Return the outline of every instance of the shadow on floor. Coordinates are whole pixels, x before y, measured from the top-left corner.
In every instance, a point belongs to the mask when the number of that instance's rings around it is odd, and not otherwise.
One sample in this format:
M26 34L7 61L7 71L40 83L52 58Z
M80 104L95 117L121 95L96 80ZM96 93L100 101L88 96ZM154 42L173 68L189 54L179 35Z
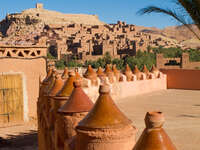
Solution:
M3 148L22 149L25 147L29 147L34 146L32 147L37 147L37 132L32 130L28 133L22 133L18 135L8 135L8 138L4 139L0 137L0 149Z
M178 117L182 117L191 118L200 118L200 116L191 115L185 114L181 114L183 115L179 115Z

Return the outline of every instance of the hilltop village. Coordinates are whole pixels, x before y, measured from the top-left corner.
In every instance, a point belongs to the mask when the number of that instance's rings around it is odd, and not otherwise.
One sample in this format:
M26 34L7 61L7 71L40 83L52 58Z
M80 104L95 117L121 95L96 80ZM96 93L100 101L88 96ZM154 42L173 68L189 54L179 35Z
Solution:
M72 14L64 14L52 11L47 10L43 8L43 4L37 4L36 8L32 8L24 11L21 13L12 14L8 14L4 20L0 22L0 45L38 45L47 46L50 54L59 59L63 58L69 60L75 57L79 60L83 62L86 60L95 60L100 57L102 57L108 51L113 58L121 58L126 55L130 56L134 56L138 50L145 51L147 50L147 47L160 47L158 46L167 47L180 47L184 48L184 46L175 40L160 36L157 36L142 32L138 31L135 25L127 24L125 22L119 21L115 24L106 24L100 21L96 15Z

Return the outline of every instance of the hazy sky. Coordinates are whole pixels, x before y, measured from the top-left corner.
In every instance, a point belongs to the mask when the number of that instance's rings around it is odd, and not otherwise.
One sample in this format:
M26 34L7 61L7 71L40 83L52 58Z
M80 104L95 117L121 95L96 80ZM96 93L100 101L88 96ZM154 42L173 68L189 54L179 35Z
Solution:
M0 7L0 20L4 19L7 13L11 13L20 12L25 9L32 8L34 8L36 3L39 2L44 4L44 9L54 10L65 13L77 13L94 14L98 15L100 20L106 23L116 23L118 20L125 21L130 24L140 25L145 26L152 27L157 27L162 28L167 26L178 25L178 23L171 18L167 16L163 15L155 14L139 16L140 15L136 15L136 12L141 8L145 7L149 5L155 5L165 7L173 8L174 4L171 3L172 0L1 0Z

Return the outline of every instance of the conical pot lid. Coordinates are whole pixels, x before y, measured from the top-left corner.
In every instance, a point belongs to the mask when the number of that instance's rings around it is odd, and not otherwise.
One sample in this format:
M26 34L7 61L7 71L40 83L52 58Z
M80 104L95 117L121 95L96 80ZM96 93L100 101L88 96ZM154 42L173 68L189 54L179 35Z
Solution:
M137 66L136 64L133 71L134 74L140 73L140 71Z
M84 77L87 78L91 78L89 79L93 78L96 78L97 76L96 72L95 72L91 66L92 65L89 65L86 72L85 71Z
M78 80L82 80L82 78L78 72L79 71L75 70L75 79Z
M44 88L44 94L47 95L48 95L50 90L51 90L53 86L55 81L55 77L57 73L55 69L53 69L53 71L49 79L48 80L48 81L45 87Z
M162 127L162 126L164 122L164 117L162 113L163 112L148 112L146 115L145 119L146 127L143 132L141 136L137 142L133 150L176 150L175 146L174 145L167 134Z
M158 72L160 70L156 68L155 65L153 65L150 72Z
M115 74L119 74L120 72L117 68L115 64L112 66L112 69L114 73Z
M43 83L48 82L53 72L53 68L50 67L47 72L47 75L43 81Z
M68 77L68 72L69 74L68 69L66 66L62 75L62 79L67 79Z
M96 72L99 77L102 76L106 76L102 68L100 66L97 71L98 72Z
M62 89L58 92L56 96L61 97L69 97L71 94L74 88L73 86L73 82L76 80L75 73L73 72L69 72L69 77L65 83Z
M87 115L79 124L77 128L80 129L104 129L119 128L123 128L123 127L128 125L131 124L131 121L121 112L113 101L110 95L109 96L110 88L108 85L101 85L100 88L99 93L100 91L100 95L91 111L87 114Z
M127 73L132 73L132 72L128 64L126 64L125 71L124 73L126 74Z
M93 103L90 99L85 93L82 89L81 86L81 81L79 80L80 81L75 81L74 84L74 89L68 100L58 111L60 113L75 113L84 112L88 112L92 109L93 105Z
M105 72L106 76L107 75L111 73L113 73L113 72L109 64L107 64L104 72Z
M146 66L147 65L144 65L142 71L143 72L146 74L150 73L149 72L149 71Z
M61 77L61 76L57 74L55 78L55 81L53 86L49 93L49 96L55 96L62 88L64 84L64 82Z

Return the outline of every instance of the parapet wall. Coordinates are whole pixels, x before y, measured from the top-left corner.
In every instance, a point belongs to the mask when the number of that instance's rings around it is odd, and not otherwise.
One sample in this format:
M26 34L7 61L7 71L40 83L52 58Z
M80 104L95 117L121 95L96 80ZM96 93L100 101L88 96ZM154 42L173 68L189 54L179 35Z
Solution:
M194 90L200 90L200 70L194 70L178 69L161 69L162 72L167 75L167 88L170 89L177 89Z
M122 99L128 97L134 96L147 93L150 93L154 91L164 90L167 89L167 76L164 74L160 74L160 76L159 78L147 79L142 80L126 81L126 76L124 76L124 81L120 82L109 83L108 78L107 81L108 81L107 84L109 84L111 88L111 95L113 99L117 100ZM87 87L83 88L83 89L87 94L90 98L92 100L95 102L99 95L98 91L101 83L100 78L99 80L99 84L96 86L92 86L90 82L92 82L86 78L82 79L88 82L84 82L88 85L84 85ZM145 76L145 74L142 75Z

